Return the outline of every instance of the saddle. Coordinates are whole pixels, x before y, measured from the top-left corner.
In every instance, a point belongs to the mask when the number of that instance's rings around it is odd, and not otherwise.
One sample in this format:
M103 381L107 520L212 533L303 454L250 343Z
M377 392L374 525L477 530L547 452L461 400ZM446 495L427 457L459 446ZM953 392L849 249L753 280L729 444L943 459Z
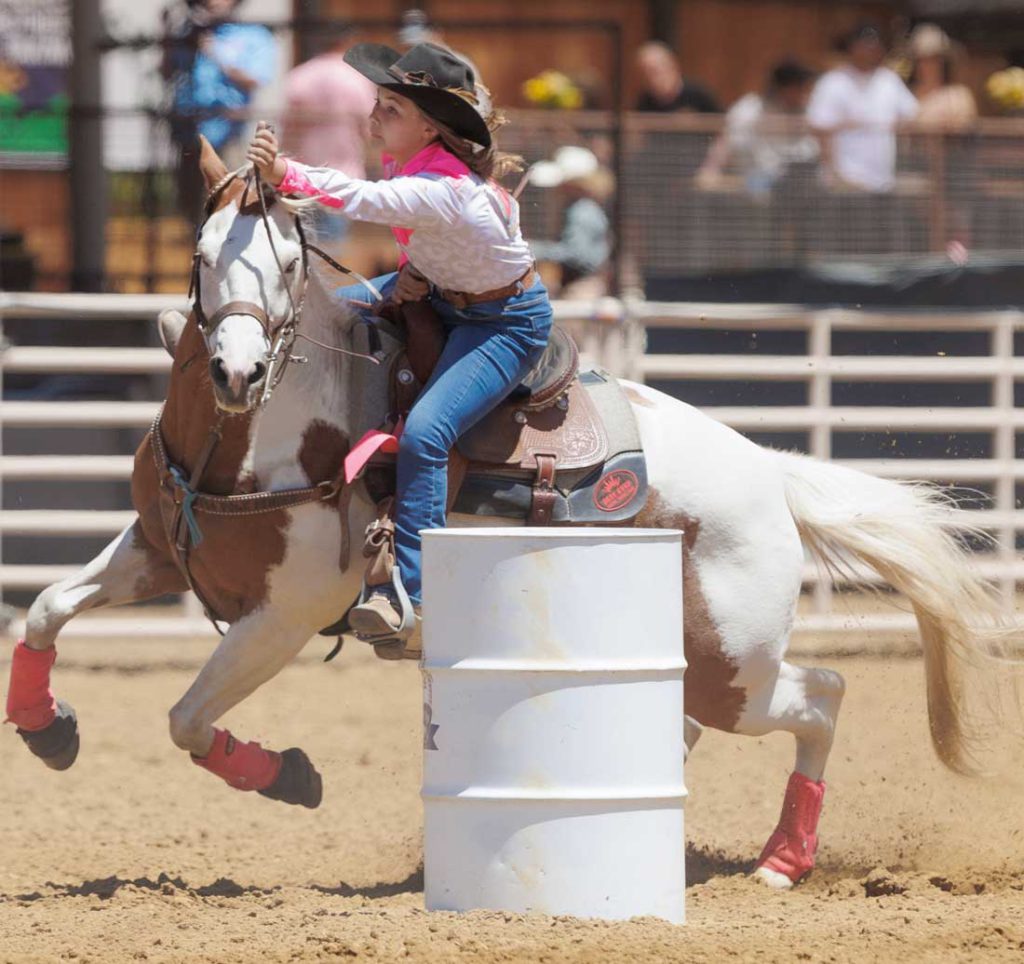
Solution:
M520 519L530 525L627 523L639 513L646 501L646 469L632 411L615 379L598 370L580 372L578 347L566 331L556 326L538 363L500 405L457 441L449 460L449 509L459 513ZM442 325L428 303L403 304L400 314L407 347L397 354L391 371L390 400L393 415L407 413L436 365L444 345ZM394 493L388 476L393 473L394 455L376 454L364 474L368 490L377 501Z

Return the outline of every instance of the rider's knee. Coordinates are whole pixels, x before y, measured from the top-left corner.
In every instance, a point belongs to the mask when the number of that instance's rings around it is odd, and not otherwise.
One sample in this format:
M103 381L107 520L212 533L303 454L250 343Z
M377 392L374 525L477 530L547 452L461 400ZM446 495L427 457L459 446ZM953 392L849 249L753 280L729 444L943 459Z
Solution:
M419 462L428 462L446 457L452 443L447 440L440 425L423 418L418 419L411 416L409 421L405 427L399 443L401 455Z

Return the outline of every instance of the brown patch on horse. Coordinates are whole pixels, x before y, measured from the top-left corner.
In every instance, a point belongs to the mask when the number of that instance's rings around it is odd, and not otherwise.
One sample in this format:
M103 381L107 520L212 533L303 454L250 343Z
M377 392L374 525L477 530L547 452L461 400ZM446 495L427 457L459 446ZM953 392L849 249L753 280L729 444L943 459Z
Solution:
M732 684L739 670L736 662L724 653L721 634L712 616L701 586L699 574L692 560L692 553L700 534L701 521L667 505L656 490L651 488L647 504L633 524L638 527L673 528L682 530L685 536L682 556L684 611L684 648L687 665L684 681L684 704L686 714L704 725L730 732L734 731L746 703L746 690Z
M190 551L190 569L193 580L207 602L218 616L232 623L263 605L269 593L269 576L271 571L283 562L287 548L285 534L290 521L289 511L282 509L271 512L262 512L256 517L234 516L219 516L203 513L196 515L203 534L203 542Z
M311 484L334 479L342 469L343 461L349 450L348 439L340 429L321 420L315 420L308 425L303 433L301 445L298 456L299 463Z
M623 391L630 403L643 407L652 408L656 407L655 403L643 396L634 389L629 387L624 387Z

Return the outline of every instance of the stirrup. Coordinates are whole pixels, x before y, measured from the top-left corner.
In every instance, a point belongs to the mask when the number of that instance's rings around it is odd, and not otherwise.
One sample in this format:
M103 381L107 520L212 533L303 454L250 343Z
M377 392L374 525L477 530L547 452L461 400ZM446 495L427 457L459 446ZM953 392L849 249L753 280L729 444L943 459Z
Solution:
M403 642L409 638L416 626L414 608L402 582L399 569L397 565L392 568L391 579L391 589L393 593L393 601L401 618L399 627L380 634L366 635L357 632L353 634L360 640L375 646L384 643ZM369 587L364 579L363 586L358 599L352 608L355 609L369 601L370 597L381 590L380 586Z

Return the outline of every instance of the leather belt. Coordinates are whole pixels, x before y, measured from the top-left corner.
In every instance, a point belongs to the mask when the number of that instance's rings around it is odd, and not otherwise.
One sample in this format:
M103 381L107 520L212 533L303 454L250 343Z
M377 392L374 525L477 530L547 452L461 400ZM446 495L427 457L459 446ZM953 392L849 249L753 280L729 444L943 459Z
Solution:
M536 281L537 273L535 265L531 265L519 279L503 287L483 292L460 292L449 289L439 289L439 296L457 308L461 309L475 304L502 299L519 295L530 289Z

